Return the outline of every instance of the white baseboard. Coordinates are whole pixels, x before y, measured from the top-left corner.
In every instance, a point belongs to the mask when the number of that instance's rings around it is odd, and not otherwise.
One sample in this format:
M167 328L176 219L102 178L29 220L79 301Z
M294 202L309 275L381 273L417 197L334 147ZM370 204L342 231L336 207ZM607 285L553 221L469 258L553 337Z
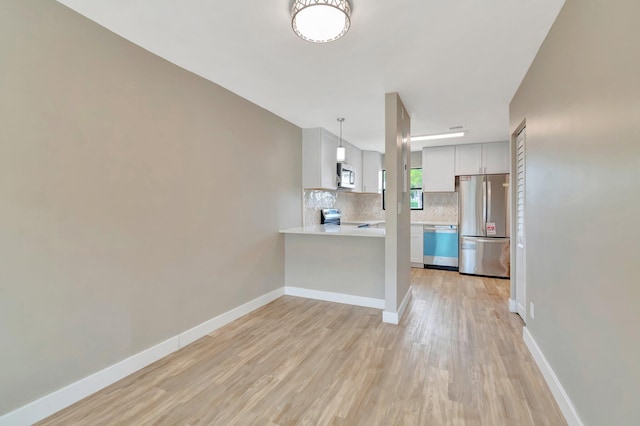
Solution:
M510 298L509 301L509 311L512 313L517 313L517 305L515 300Z
M284 288L281 287L205 322L106 368L21 407L0 417L0 426L17 426L30 425L41 420L122 379L227 324L271 302L284 294Z
M287 295L312 299L339 303L379 309L384 309L386 300L361 296L357 296L340 293L322 291L290 286L285 286L284 290L284 294Z
M17 426L30 425L43 419L69 406L162 358L179 349L179 337L175 336L156 345L86 377L40 398L0 417L0 426Z
M398 325L401 319L412 296L412 286L410 286L402 301L398 310L399 312L383 311L383 322L391 324Z
M412 296L412 286L409 286L408 290L407 291L399 308L398 315L400 320L402 318L410 300L411 300Z
M579 417L575 408L564 388L538 345L529 331L527 327L523 327L523 339L545 379L569 426L585 426Z
M397 312L383 311L382 316L382 321L385 323L397 325L399 324L399 317Z
M238 307L232 309L216 317L194 327L180 334L179 336L180 347L183 347L201 338L206 335L231 322L263 306L284 295L284 288L282 287L271 292L250 301Z

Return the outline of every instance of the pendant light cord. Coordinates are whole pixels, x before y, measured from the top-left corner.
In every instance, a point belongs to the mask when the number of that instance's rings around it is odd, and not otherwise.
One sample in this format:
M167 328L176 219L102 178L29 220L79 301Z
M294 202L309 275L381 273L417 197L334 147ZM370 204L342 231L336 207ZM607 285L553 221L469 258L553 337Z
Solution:
M345 119L343 118L338 118L337 120L340 124L340 147L342 147L343 146L342 141L342 124Z

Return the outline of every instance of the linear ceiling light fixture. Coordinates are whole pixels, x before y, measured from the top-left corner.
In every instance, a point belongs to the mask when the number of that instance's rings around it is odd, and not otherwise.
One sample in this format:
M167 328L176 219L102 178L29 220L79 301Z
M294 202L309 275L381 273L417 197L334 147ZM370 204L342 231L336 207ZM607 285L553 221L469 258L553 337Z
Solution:
M339 39L347 33L350 27L350 20L351 8L348 0L295 0L291 8L292 22L292 27L294 31L298 36L307 41L317 43L324 43L333 41Z
M412 142L432 140L443 139L462 137L466 135L466 131L461 131L459 132L455 132L436 134L417 136L411 136L411 140Z
M340 134L339 145L337 148L336 154L337 162L346 162L346 147L343 146L342 141L342 125L345 119L343 118L338 118L337 120L340 124Z

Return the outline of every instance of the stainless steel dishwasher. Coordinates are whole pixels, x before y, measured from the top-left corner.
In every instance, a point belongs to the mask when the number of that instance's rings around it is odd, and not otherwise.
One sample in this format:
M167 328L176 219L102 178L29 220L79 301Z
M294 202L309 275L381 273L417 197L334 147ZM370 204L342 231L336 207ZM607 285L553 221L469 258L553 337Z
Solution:
M446 269L451 269L456 270L458 267L458 229L457 225L424 225L423 253L424 255L423 261L426 268L430 266Z

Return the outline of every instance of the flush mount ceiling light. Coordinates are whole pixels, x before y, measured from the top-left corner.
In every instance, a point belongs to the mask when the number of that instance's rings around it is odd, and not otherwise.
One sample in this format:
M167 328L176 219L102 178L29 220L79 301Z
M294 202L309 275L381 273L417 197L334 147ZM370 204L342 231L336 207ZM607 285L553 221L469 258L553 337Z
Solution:
M437 134L426 135L418 136L411 136L411 140L412 142L432 140L453 138L466 136L466 131L461 131L459 132L453 132Z
M291 8L292 20L292 27L295 33L300 37L305 40L316 43L324 43L333 41L338 39L345 35L350 27L350 20L351 8L348 0L295 0Z

